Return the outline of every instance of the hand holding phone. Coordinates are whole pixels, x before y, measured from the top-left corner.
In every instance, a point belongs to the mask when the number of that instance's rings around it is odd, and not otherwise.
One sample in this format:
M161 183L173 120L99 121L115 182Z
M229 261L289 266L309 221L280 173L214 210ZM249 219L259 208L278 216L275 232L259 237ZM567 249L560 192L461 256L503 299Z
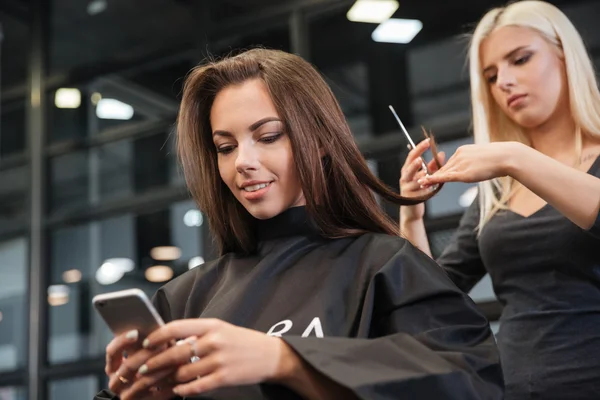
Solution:
M141 343L146 336L155 330L164 325L164 322L144 292L137 288L96 295L92 301L94 307L116 337L107 345L106 356L106 365L105 372L110 376L117 373L122 363L124 353L130 354L141 349ZM117 377L123 385L127 385L130 381L121 374Z

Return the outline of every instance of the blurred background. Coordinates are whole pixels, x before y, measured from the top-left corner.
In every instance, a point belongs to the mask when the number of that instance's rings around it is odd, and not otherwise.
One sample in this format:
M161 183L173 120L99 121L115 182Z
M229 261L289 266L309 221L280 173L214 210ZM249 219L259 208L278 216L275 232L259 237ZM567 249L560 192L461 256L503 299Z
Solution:
M210 55L217 56L261 45L297 53L313 63L325 76L339 100L363 153L378 176L396 190L407 143L387 107L392 103L415 140L422 139L421 125L432 131L448 157L458 146L471 142L466 34L487 9L504 3L491 0L427 0L381 1L361 9L363 0L0 0L0 400L90 399L104 385L104 348L112 336L92 310L91 299L95 294L138 286L151 296L163 283L215 257L216 252L202 214L190 199L174 154L172 131L179 104L182 80L188 70ZM474 193L470 184L449 184L428 204L426 225L435 257L442 251ZM573 21L582 34L596 63L600 62L600 33L596 26L600 0L554 1ZM487 277L470 293L491 321L496 321L501 311ZM399 217L396 207L385 206L392 217Z

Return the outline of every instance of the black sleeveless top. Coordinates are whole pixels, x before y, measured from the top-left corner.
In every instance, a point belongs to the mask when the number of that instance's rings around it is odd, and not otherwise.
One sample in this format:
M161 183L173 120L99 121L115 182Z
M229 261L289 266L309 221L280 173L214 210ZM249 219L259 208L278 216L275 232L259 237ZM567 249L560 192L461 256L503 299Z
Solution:
M486 272L490 274L496 295L504 307L500 322L500 329L497 337L505 379L507 400L538 399L583 400L600 398L600 214L589 232L581 229L548 204L527 218L510 211L501 211L490 220L477 238L474 230L479 220L479 206L476 200L464 216L452 242L438 260L453 280L463 291L469 291ZM600 178L600 156L587 172Z

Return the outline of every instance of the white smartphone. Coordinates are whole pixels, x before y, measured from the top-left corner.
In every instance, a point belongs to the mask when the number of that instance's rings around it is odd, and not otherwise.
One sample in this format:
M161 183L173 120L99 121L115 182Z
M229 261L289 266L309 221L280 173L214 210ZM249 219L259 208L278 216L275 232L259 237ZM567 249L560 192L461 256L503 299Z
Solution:
M137 329L139 333L139 337L143 338L164 324L162 319L148 298L142 290L138 289L130 289L126 290L118 291L98 295L93 298L92 302L95 308L111 330L116 336L131 330Z

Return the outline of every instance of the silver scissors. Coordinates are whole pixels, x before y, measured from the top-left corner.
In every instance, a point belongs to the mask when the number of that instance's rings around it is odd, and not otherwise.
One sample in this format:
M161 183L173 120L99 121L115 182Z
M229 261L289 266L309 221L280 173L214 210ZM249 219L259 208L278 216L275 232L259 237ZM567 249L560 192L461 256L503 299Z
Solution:
M416 147L416 146L400 119L392 105L389 105L389 108L393 114L401 128L406 137L413 149ZM419 157L421 160L422 167L425 171L427 175L430 175L430 172L425 161L423 157Z

